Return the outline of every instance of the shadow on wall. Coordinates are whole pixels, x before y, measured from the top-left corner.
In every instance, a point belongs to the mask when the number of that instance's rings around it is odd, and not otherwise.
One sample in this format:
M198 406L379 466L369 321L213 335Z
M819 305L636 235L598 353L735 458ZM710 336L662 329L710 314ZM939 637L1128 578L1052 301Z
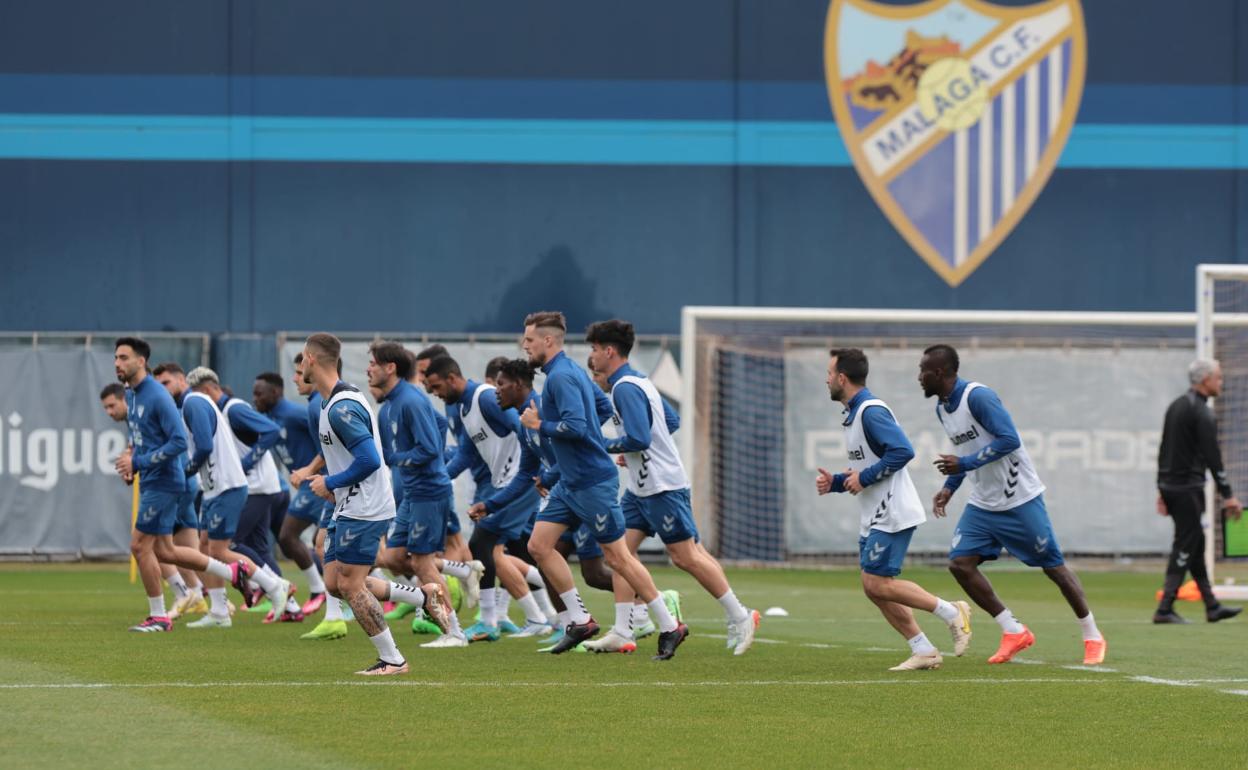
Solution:
M579 265L571 249L564 245L556 245L540 257L529 272L509 286L504 292L493 317L470 325L469 331L480 332L522 331L523 320L528 313L541 310L558 310L566 315L569 331L569 339L580 340L584 329L592 322L613 317L611 311L596 307L597 282L589 278Z

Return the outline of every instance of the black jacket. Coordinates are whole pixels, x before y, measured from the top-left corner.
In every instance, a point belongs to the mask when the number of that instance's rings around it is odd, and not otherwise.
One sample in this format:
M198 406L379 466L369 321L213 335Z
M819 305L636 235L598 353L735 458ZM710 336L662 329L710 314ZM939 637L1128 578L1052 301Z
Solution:
M1171 403L1166 412L1159 453L1157 484L1160 489L1181 489L1204 486L1207 470L1212 472L1219 493L1223 499L1232 497L1232 491L1224 469L1218 444L1216 420L1204 397L1192 389Z

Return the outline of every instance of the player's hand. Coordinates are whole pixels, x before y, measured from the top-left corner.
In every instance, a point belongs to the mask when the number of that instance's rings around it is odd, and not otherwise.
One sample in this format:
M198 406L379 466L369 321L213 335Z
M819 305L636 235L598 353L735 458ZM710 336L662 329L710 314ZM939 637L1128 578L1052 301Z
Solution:
M306 466L298 469L291 472L289 480L290 485L295 488L299 487L312 476L312 472L310 466Z
M859 472L851 469L847 469L843 484L844 490L855 496L860 493L864 488L860 480Z
M310 489L319 497L328 501L333 502L335 498L331 490L329 490L325 483L325 477L321 475L314 475L309 478L310 485Z
M1229 518L1233 521L1238 521L1242 518L1243 510L1242 505L1237 498L1232 497L1223 501L1222 508L1225 516Z
M131 450L128 448L120 454L115 462L115 468L120 476L124 479L128 476L133 477L134 468L133 470Z
M549 490L542 485L540 476L534 478L534 485L538 492L540 497L545 498L549 494Z
M1168 510L1163 496L1159 495L1156 504L1156 512L1161 516L1168 516Z
M468 511L468 515L471 520L475 522L485 517L487 513L484 503L478 502L471 506Z
M951 475L955 475L961 472L959 458L954 455L939 455L937 460L935 460L933 464L940 473L947 476Z
M125 474L121 474L121 478L125 484L129 486L134 484L134 473L127 473Z
M831 492L833 484L833 474L822 468L819 468L816 480L816 488L819 495L824 495Z
M952 496L952 491L947 488L942 488L933 496L933 505L932 510L935 517L942 518L946 515L946 507Z
M620 467L627 468L628 466L625 456L621 454L616 456L616 464Z
M532 430L536 430L540 429L541 419L535 406L530 405L520 417L520 421L523 427Z

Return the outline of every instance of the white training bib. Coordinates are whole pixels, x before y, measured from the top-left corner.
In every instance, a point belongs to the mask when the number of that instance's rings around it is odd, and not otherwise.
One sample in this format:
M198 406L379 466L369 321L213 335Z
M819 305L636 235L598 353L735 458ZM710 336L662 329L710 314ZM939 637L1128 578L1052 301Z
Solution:
M336 504L333 516L335 520L341 517L367 521L384 521L397 515L389 468L382 462L379 468L359 483L346 487L334 489ZM384 457L376 415L362 395L350 386L340 385L322 405L319 418L318 430L322 453L326 463L326 475L334 475L344 472L354 461L354 457L331 426L329 415L333 408L346 408L343 402L352 401L362 404L370 418L371 435L378 458Z
M246 474L249 494L277 494L282 490L275 461L271 452L265 452L254 464ZM228 416L231 409L246 404L239 398L230 398L227 402L223 411L228 426ZM233 438L240 458L252 448L240 441L231 429L230 434Z
M484 397L496 399L495 386L481 384L474 392L468 412L462 416L465 431L482 459L491 472L491 482L494 487L500 489L506 486L515 476L518 471L521 450L518 436L512 433L501 436L496 434L489 424L480 408L480 400Z
M880 478L857 495L861 510L859 536L866 537L872 529L890 533L898 532L924 523L926 519L925 510L907 470L903 467L889 475ZM879 399L869 399L859 406L852 421L844 426L849 468L860 473L882 459L875 454L866 438L861 418L868 407L882 407L895 417L887 405Z
M620 384L630 383L640 388L647 398L650 408L650 429L651 439L649 448L641 452L630 452L623 455L628 465L628 490L638 497L647 497L663 492L688 488L690 484L672 436L667 427L662 399L657 389L648 378L628 375L620 377L611 390L611 400L615 414L613 420L618 431L623 435L623 427L615 397Z
M1009 455L968 472L965 477L971 484L969 503L984 510L1001 511L1016 508L1040 495L1045 489L1020 438L1020 446ZM995 437L976 421L969 408L970 393L983 385L972 381L964 389L960 403L952 413L948 413L941 405L937 404L937 414L947 434L957 449L958 456L978 455L990 446Z
M204 499L212 499L229 490L248 486L248 480L243 470L233 434L224 415L210 397L197 391L191 391L186 394L183 406L184 411L186 400L193 398L201 398L211 406L216 422L211 453L198 472ZM188 429L188 446L192 456L195 451L194 434Z

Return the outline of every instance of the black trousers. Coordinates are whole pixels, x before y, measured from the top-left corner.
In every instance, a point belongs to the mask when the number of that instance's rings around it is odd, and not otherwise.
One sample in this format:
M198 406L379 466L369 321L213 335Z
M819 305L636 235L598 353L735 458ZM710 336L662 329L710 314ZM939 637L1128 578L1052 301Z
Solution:
M1209 581L1205 561L1205 535L1200 521L1205 509L1205 497L1203 487L1184 488L1160 491L1175 528L1174 538L1165 576L1163 595L1157 611L1167 612L1172 610L1176 594L1189 570L1198 587L1206 608L1216 607L1218 603Z

